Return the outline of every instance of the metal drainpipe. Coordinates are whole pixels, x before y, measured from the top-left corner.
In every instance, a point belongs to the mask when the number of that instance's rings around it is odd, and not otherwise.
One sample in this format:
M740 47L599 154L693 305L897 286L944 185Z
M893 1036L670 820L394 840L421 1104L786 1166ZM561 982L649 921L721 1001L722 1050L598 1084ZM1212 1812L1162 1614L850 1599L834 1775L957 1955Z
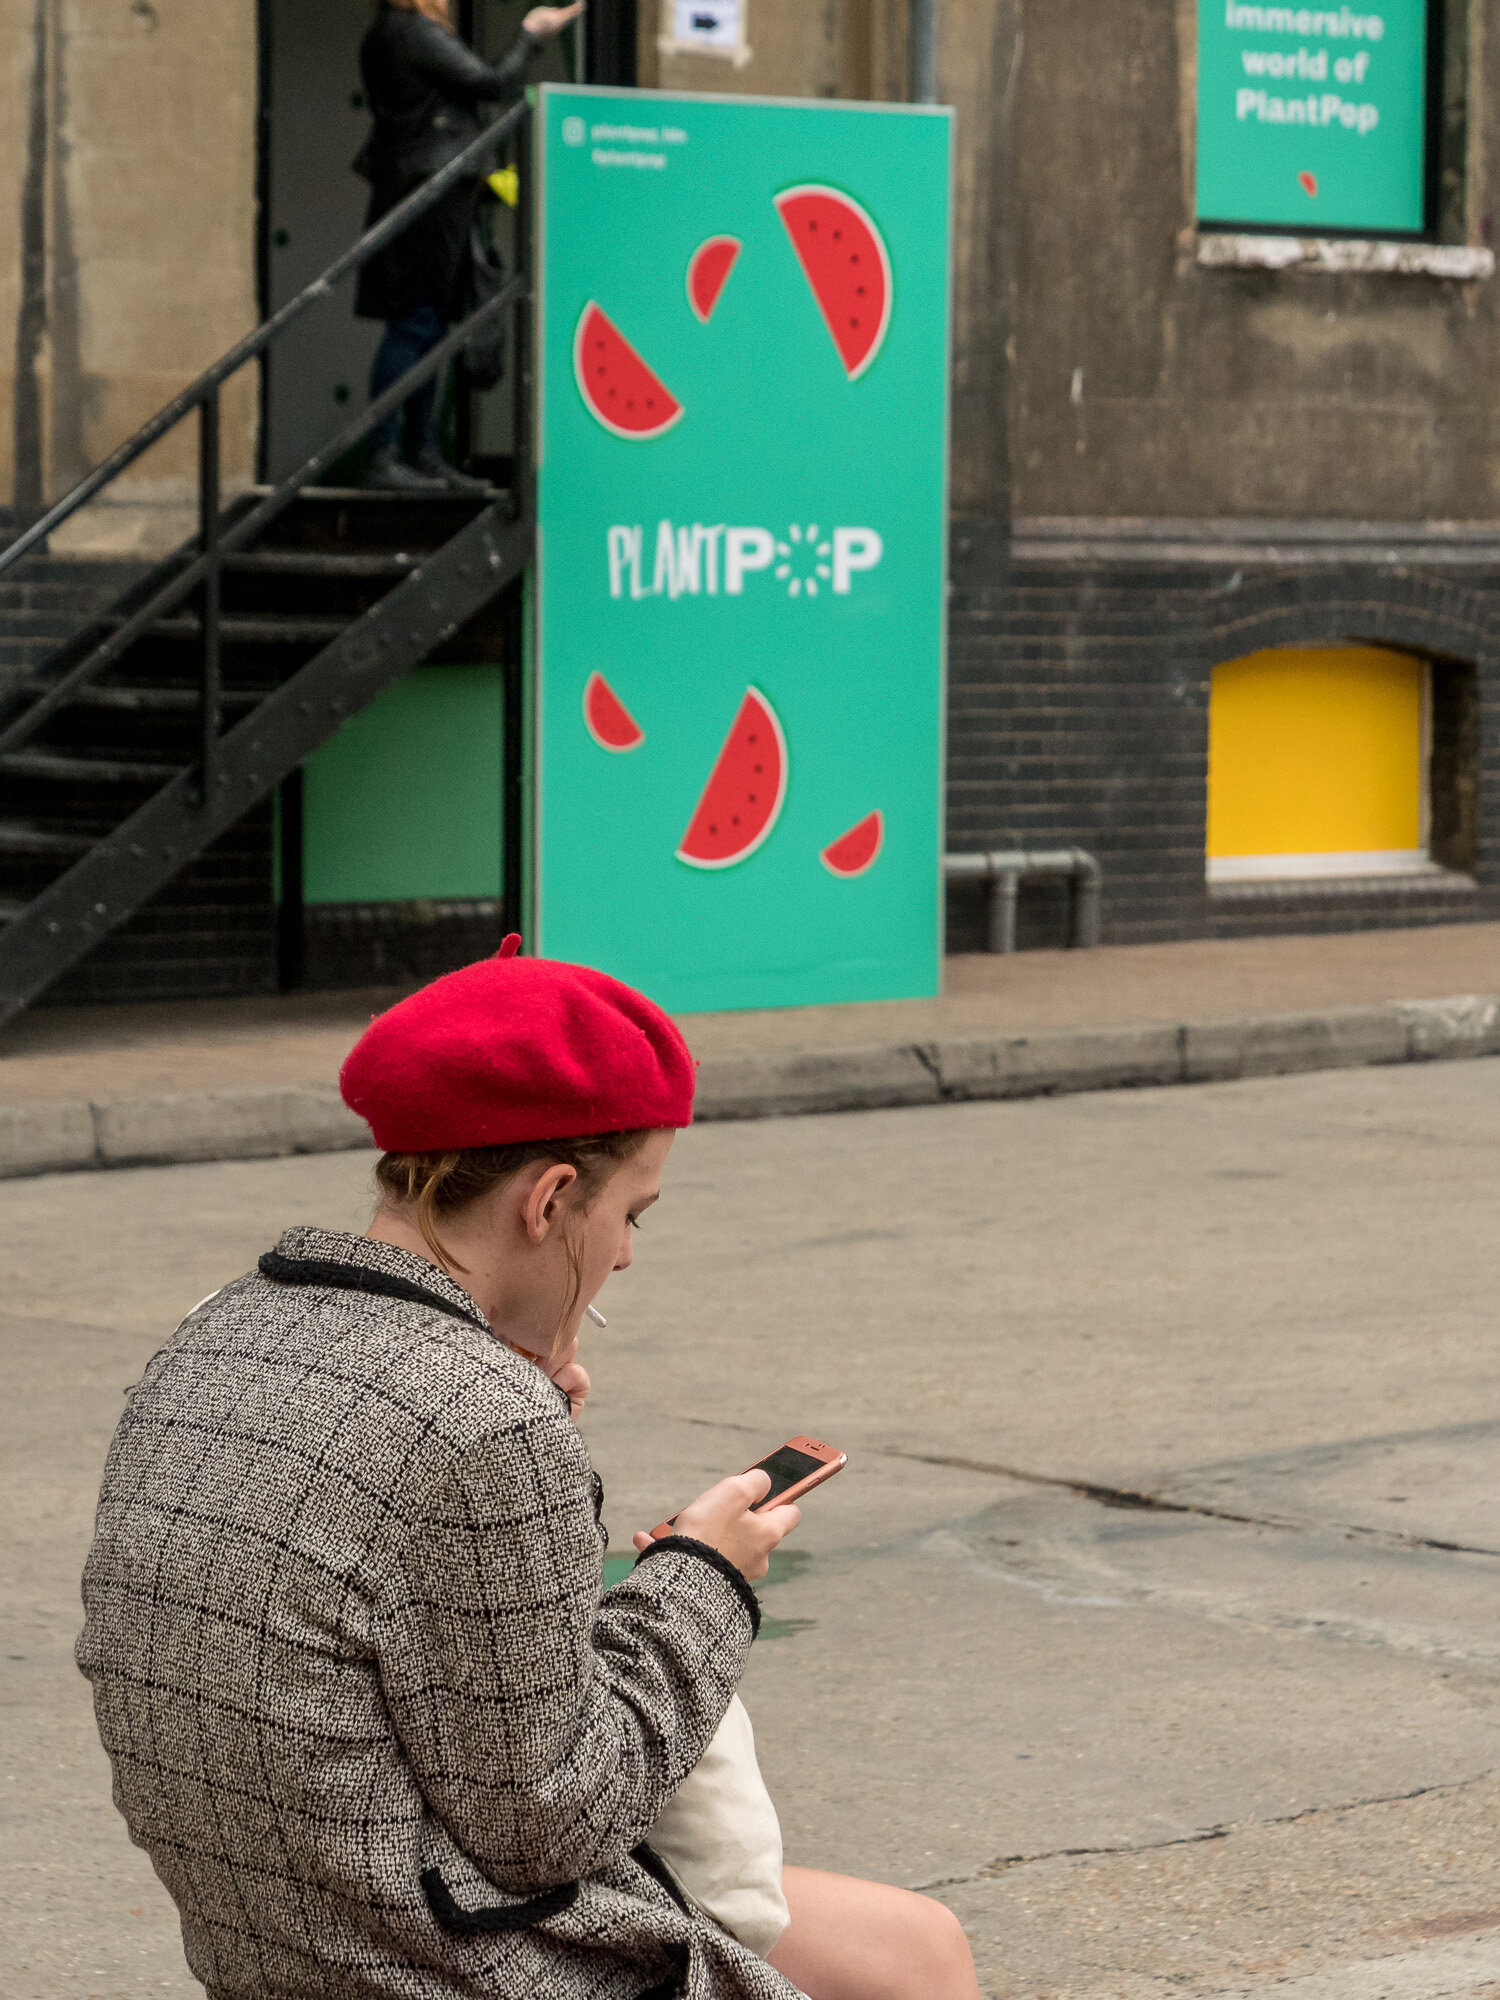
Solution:
M1102 893L1102 870L1096 858L1080 848L1032 852L1017 850L945 856L944 875L949 881L982 880L988 884L989 951L1004 955L1015 952L1018 892L1022 879L1066 879L1071 885L1070 947L1084 949L1095 948L1099 943Z
M909 0L909 98L912 103L930 104L938 102L938 82L936 0Z

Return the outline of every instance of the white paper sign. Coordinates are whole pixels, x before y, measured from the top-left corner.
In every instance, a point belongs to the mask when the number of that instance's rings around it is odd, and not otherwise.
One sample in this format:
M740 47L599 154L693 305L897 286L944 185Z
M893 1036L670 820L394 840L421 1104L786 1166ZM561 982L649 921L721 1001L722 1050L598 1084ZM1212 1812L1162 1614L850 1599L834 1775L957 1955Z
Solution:
M710 52L734 56L744 49L744 0L671 0L672 16L671 42L681 51Z

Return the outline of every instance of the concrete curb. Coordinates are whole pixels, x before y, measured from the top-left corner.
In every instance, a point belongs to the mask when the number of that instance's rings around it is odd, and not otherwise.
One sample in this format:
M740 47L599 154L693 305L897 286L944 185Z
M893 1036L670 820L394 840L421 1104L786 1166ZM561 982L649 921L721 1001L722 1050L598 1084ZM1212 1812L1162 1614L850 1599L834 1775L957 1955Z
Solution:
M704 1122L944 1103L1025 1098L1096 1090L1219 1081L1500 1054L1500 996L1462 996L1210 1023L1065 1030L1028 1035L707 1058L700 1067L697 1115ZM0 1179L88 1169L254 1159L368 1148L369 1133L330 1087L307 1085L254 1090L0 1104Z

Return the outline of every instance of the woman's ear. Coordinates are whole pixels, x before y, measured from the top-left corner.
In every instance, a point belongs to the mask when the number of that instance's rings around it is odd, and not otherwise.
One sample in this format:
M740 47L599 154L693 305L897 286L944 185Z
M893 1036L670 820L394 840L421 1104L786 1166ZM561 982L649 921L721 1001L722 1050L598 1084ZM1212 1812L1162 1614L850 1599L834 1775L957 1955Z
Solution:
M558 1163L541 1172L523 1203L523 1218L529 1241L538 1245L544 1241L555 1218L555 1204L559 1196L578 1179L577 1169L570 1165Z

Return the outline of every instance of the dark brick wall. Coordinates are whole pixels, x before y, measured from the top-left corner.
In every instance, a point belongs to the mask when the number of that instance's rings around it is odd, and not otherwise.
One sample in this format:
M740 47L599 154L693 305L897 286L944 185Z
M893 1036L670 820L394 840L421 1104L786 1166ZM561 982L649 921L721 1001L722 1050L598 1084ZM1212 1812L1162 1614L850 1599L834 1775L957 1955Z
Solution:
M348 989L368 986L419 985L497 951L506 929L503 905L499 900L423 901L305 906L302 914L301 963L296 983L315 990Z
M275 992L278 987L278 933L273 891L273 807L269 799L256 807L47 992L46 1005L227 997Z
M36 672L61 644L143 578L150 566L135 560L61 558L40 554L25 560L0 580L0 704L7 686ZM0 522L0 546L4 540L4 525Z
M1500 917L1500 561L1421 565L1340 559L1290 564L1203 561L1046 560L1012 550L998 525L972 520L955 523L950 626L948 836L949 851L1075 845L1092 850L1104 867L1103 941L1119 943L1301 931L1323 932ZM1204 873L1209 678L1214 664L1281 643L1378 642L1472 669L1478 700L1471 871L1428 884L1370 884L1354 890L1208 890ZM1064 942L1064 902L1058 889L1023 891L1019 941L1023 947ZM968 889L949 892L950 950L981 948L982 899Z

